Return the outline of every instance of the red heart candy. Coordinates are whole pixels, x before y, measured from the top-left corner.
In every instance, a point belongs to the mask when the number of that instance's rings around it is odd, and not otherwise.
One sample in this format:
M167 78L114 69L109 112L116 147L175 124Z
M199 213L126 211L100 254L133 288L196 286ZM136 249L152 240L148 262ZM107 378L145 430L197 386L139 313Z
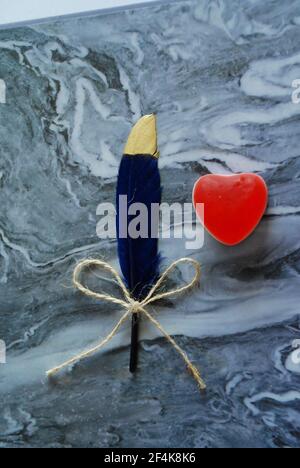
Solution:
M200 178L195 184L193 194L193 202L198 216L201 222L210 234L221 243L232 246L238 244L244 240L253 232L260 222L266 210L268 201L268 189L264 180L259 175L246 173L232 176L222 175L207 175ZM204 204L204 213L202 208L196 204Z

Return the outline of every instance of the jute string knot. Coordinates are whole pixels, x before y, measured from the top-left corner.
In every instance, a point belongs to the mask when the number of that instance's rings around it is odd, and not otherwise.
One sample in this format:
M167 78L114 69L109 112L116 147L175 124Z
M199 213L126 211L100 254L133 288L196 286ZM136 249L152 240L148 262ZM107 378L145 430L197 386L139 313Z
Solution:
M141 301L137 301L131 297L130 293L118 272L108 263L97 259L89 259L81 261L76 267L73 274L73 286L89 297L116 304L124 308L125 312L111 332L97 345L93 348L89 350L79 354L60 365L48 371L46 376L50 377L57 373L61 370L93 355L109 342L117 333L119 329L123 324L131 315L136 313L143 314L165 337L182 358L191 374L196 381L201 391L205 390L206 386L198 370L192 363L186 354L170 335L166 332L162 326L147 310L147 306L159 300L172 296L180 295L190 290L200 283L201 271L200 264L196 261L190 258L181 258L170 265L153 286L145 299ZM112 295L93 291L81 283L80 278L82 271L91 267L97 267L109 272L117 282L123 293L125 299L120 299ZM190 282L179 287L165 292L157 293L162 284L175 268L181 264L188 264L192 265L195 271L195 275Z
M128 308L132 314L136 314L140 312L141 310L141 303L137 301L131 301L133 302L129 303L129 307Z

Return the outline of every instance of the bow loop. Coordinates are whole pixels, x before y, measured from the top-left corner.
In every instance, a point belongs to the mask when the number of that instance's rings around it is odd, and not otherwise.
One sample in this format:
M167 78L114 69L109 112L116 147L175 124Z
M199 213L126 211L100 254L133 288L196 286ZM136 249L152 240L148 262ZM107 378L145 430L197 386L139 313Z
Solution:
M126 307L129 302L131 301L131 297L122 279L115 269L109 264L107 262L96 259L88 259L80 262L75 268L73 274L73 284L79 291L88 296L100 300L102 300ZM109 272L111 275L117 282L124 295L126 302L116 297L112 296L108 294L100 293L93 291L87 287L82 284L80 280L80 276L83 271L92 267L97 267L104 270Z
M146 306L153 302L155 302L161 299L182 294L196 286L199 282L201 275L201 268L199 263L193 259L189 258L181 258L170 265L161 276L155 285L153 286L148 295L142 303ZM188 283L178 288L168 291L164 292L154 295L154 294L171 274L180 264L189 264L193 266L195 271L195 274L192 280Z

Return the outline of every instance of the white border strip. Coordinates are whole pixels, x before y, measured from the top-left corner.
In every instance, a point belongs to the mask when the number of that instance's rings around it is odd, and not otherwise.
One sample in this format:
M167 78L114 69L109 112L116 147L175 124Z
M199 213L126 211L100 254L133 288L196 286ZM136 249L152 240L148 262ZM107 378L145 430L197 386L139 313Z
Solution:
M104 15L121 11L128 10L136 9L160 5L174 3L181 3L187 0L144 0L140 2L137 0L124 0L118 2L119 6L107 7L100 9L85 11L80 11L72 13L61 14L54 16L49 16L41 18L31 19L26 19L23 21L18 21L10 23L0 23L0 30L13 28L21 26L30 26L30 25L47 23L61 20L65 20L66 18L87 17L91 16ZM1 11L1 5L0 7L0 13Z

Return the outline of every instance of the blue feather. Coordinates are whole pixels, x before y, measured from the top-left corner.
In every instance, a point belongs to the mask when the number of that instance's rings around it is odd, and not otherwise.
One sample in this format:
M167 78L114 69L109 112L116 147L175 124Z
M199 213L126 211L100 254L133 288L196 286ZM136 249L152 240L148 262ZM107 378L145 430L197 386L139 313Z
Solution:
M151 204L161 204L161 183L157 158L150 155L124 155L121 162L119 173L117 188L117 226L118 250L120 266L127 286L132 295L136 299L143 299L157 278L159 274L158 233L159 220L157 220L157 238L151 238ZM134 239L127 236L127 238L121 238L121 231L120 226L129 225L132 220L135 216L128 216L128 209L134 203L142 203L148 208L148 234L147 238L140 238ZM127 214L123 213L120 207L120 195L127 195ZM127 219L123 218L127 215Z

